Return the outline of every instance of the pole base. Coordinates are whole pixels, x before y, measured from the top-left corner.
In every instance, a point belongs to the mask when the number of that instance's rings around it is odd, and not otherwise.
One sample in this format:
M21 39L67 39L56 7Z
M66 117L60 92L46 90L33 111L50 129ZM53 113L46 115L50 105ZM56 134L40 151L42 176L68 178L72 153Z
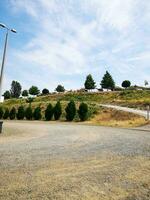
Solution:
M0 133L2 133L2 131L3 121L0 120Z

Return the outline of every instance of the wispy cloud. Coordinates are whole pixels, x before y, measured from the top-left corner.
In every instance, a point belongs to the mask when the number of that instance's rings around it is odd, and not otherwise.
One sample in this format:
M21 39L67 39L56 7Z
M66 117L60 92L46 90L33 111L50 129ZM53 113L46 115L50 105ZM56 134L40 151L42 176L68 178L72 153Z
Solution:
M22 65L22 68L18 73L25 87L32 83L38 84L41 88L46 86L53 90L58 82L66 84L66 88L71 88L82 87L84 77L88 73L92 73L96 80L99 82L103 74L106 69L110 70L114 76L118 84L124 79L130 78L133 83L143 83L144 79L150 78L147 74L150 73L149 67L150 57L149 53L150 49L149 45L150 39L148 36L150 32L149 24L150 14L150 2L147 0L142 1L138 0L128 0L124 1L120 0L82 0L64 0L60 1L54 0L38 0L34 1L26 0L22 1L18 0L9 0L9 5L12 11L12 15L16 15L21 16L22 23L24 23L24 16L30 23L30 27L33 34L23 46L21 49L13 49L13 53L9 57L13 57L13 61L10 65L16 66L17 64ZM26 72L22 76L22 70ZM31 28L33 23L34 30ZM34 77L30 72L34 73ZM31 79L28 83L27 79ZM138 76L141 76L139 80Z

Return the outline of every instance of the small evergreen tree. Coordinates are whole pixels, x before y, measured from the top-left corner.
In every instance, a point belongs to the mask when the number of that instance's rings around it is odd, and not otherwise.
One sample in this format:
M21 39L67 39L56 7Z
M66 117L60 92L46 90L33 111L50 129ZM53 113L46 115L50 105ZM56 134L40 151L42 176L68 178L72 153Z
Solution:
M55 90L58 92L64 92L65 90L64 86L60 85L58 85Z
M10 91L6 90L8 91L5 91L3 95L4 97L4 99L10 99L11 97Z
M45 119L48 121L52 119L53 115L53 106L50 104L49 104L46 109L45 112Z
M85 89L90 89L88 90L92 89L95 89L96 85L95 86L95 81L93 79L91 74L89 74L86 78L85 84L84 82Z
M74 101L70 101L67 106L65 110L66 112L66 120L68 121L72 121L74 118L76 114L76 107Z
M17 115L16 115L18 120L23 120L25 116L25 113L23 105L22 107L21 105L18 109Z
M62 113L62 108L60 102L61 101L58 101L55 106L54 109L54 118L55 120L59 120Z
M41 92L40 91L37 86L32 86L29 90L29 94L33 95L37 95Z
M11 120L15 119L16 115L16 110L14 106L10 111L9 116L10 120Z
M9 115L9 110L10 109L6 108L3 116L3 119L8 119Z
M87 120L88 116L88 105L85 103L81 103L79 107L78 113L79 115L80 120L83 121Z
M35 120L40 120L42 116L41 113L41 108L40 107L36 107L33 113L33 116Z
M112 91L115 87L115 83L112 77L107 70L106 72L102 79L101 84L102 88L107 89L111 89Z
M127 88L131 86L131 82L128 80L126 80L122 82L122 87Z
M23 97L27 97L28 95L28 91L27 90L23 90L22 95Z
M49 94L49 90L45 88L42 90L42 94L45 95Z
M2 119L4 114L3 108L1 106L0 108L0 119Z
M31 106L30 106L26 108L25 112L25 116L27 120L32 120L32 117L33 115Z

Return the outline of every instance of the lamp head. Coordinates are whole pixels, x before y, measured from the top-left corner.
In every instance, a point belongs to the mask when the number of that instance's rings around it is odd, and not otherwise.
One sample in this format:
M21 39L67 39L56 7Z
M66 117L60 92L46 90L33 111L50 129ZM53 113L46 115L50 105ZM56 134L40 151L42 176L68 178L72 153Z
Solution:
M16 33L18 32L14 29L11 29L11 32Z
M6 25L2 23L0 23L0 27L5 28L6 28Z

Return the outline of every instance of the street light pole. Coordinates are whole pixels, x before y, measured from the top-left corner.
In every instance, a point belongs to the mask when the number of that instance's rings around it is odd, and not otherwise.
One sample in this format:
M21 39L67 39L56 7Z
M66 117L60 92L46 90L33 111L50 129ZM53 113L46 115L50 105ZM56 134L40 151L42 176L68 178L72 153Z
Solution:
M16 30L15 29L11 29L9 28L4 24L0 23L0 28L2 28L6 29L6 33L4 47L2 62L0 73L0 102L4 101L2 99L2 90L3 78L4 68L6 56L7 46L8 41L8 37L9 31L15 33L16 33ZM1 119L0 124L0 133L2 132L2 128L3 122Z
M0 73L0 102L2 102L2 91L3 77L4 68L6 56L7 46L8 41L8 37L9 31L14 32L12 33L17 33L15 29L11 29L6 26L5 24L1 23L0 22L0 27L6 29L6 32L5 41L3 54L2 63Z
M7 30L5 38L4 50L3 54L2 63L0 75L0 101L2 101L2 89L3 75L5 60L6 56L6 52L8 40L8 30Z

